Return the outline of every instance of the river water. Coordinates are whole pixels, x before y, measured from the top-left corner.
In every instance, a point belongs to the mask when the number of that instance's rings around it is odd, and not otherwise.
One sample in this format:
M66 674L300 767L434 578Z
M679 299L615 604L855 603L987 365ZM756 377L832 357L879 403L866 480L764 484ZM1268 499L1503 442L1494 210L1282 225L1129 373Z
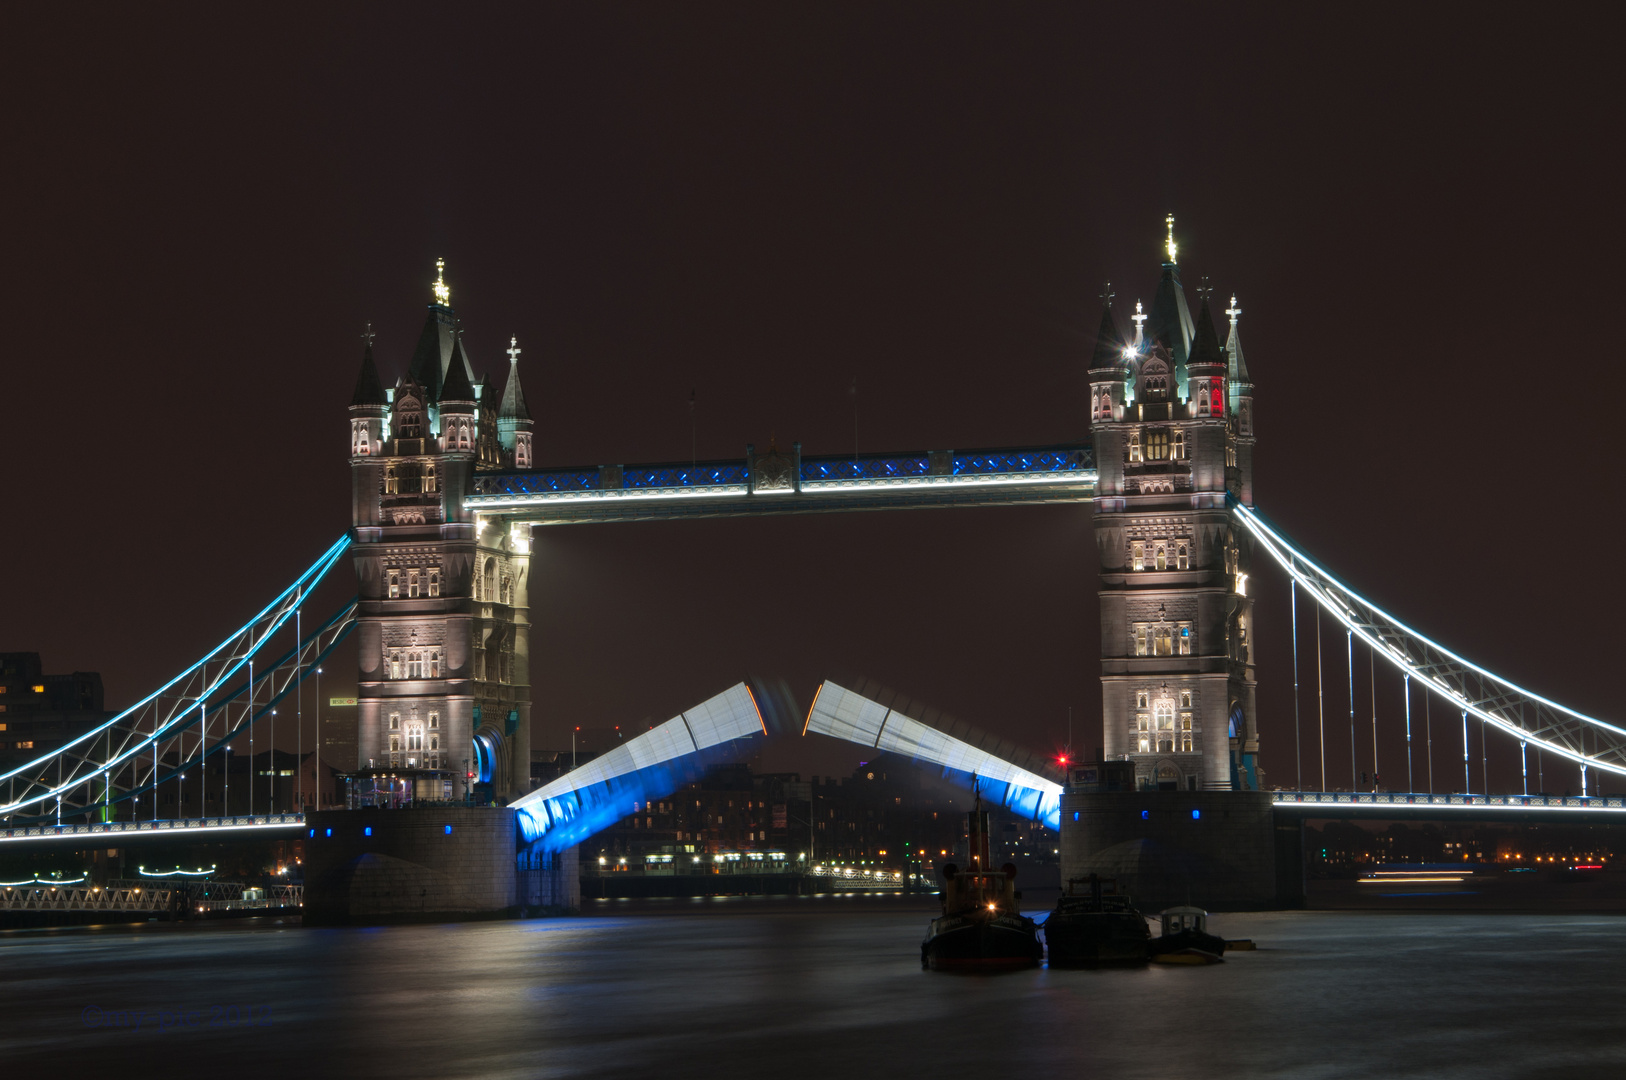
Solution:
M596 904L581 918L364 929L309 929L276 920L0 933L0 1059L8 1076L179 1075L310 1077L913 1077L917 1076L1284 1077L1626 1077L1626 916L1293 911L1215 916L1211 928L1227 937L1253 937L1260 948L1212 967L958 975L921 971L918 948L930 910L917 898L881 897L843 901L721 900Z

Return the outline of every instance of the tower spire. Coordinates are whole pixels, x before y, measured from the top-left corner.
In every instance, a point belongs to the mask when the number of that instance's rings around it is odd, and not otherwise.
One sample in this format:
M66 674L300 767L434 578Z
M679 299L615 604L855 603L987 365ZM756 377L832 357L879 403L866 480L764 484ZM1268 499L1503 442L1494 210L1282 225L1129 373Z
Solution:
M444 279L444 258L436 258L436 280L431 284L435 301L439 306L450 307L450 290Z
M1167 234L1166 247L1167 261L1171 264L1177 263L1177 244L1174 237L1174 216L1171 212L1166 215Z

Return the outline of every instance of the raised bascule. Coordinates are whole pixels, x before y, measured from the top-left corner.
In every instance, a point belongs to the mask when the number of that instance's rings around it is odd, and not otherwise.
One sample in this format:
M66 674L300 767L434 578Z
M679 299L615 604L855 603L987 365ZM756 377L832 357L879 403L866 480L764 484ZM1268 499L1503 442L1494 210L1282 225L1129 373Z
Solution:
M574 844L766 730L757 698L741 683L535 792L530 788L529 577L533 529L575 524L941 507L1092 503L1100 578L1102 759L1061 769L884 690L823 684L803 729L938 766L1019 814L1060 829L1064 875L1111 872L1150 898L1201 885L1210 903L1261 905L1295 902L1298 824L1305 813L1626 814L1626 800L1587 794L1588 769L1626 775L1626 729L1567 709L1467 661L1348 589L1253 508L1254 387L1242 352L1237 299L1217 314L1204 295L1193 317L1182 282L1171 216L1151 309L1137 302L1127 331L1108 290L1087 369L1088 437L1063 445L805 456L800 444L722 461L560 467L536 462L517 341L510 339L505 378L476 377L440 263L417 347L392 385L380 375L369 331L348 416L353 528L280 596L203 658L116 718L0 777L0 844L262 831L305 834L311 915L319 922L573 906ZM1261 552L1290 578L1295 622L1301 597L1392 668L1405 688L1407 793L1327 789L1265 792L1258 729L1251 573ZM342 763L375 803L408 796L419 811L260 812L251 787L247 814L171 821L159 815L158 791L273 725L279 704L302 708L304 681L353 632L358 652L357 761ZM1416 794L1411 759L1414 685L1463 722L1464 793ZM1517 742L1526 779L1522 795L1472 794L1468 719ZM1530 750L1580 766L1582 797L1554 798L1528 790ZM356 572L357 597L326 617L305 619L310 590L348 554Z

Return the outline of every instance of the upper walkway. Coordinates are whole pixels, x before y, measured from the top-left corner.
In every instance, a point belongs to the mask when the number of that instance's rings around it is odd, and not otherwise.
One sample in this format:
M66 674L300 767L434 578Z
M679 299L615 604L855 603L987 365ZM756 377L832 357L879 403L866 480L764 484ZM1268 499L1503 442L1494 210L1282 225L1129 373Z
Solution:
M539 525L909 508L989 506L1078 502L1093 499L1097 475L1091 446L1088 442L1060 446L833 457L803 457L798 449L747 455L744 460L632 466L615 465L476 474L466 505L485 516Z

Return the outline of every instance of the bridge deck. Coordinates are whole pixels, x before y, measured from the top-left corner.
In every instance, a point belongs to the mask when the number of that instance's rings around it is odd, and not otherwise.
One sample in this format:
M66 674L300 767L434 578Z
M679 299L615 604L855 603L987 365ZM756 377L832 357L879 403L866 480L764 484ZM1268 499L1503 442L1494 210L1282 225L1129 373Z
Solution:
M704 517L723 517L914 508L1023 505L1088 501L1094 494L1096 473L1091 445L1084 443L1050 447L808 458L797 453L760 455L736 461L538 470L478 474L464 504L486 516L540 525Z
M1578 796L1402 793L1394 792L1314 792L1277 791L1272 793L1272 803L1277 810L1302 812L1306 817L1334 816L1401 817L1455 816L1549 818L1578 814L1626 815L1626 796Z

